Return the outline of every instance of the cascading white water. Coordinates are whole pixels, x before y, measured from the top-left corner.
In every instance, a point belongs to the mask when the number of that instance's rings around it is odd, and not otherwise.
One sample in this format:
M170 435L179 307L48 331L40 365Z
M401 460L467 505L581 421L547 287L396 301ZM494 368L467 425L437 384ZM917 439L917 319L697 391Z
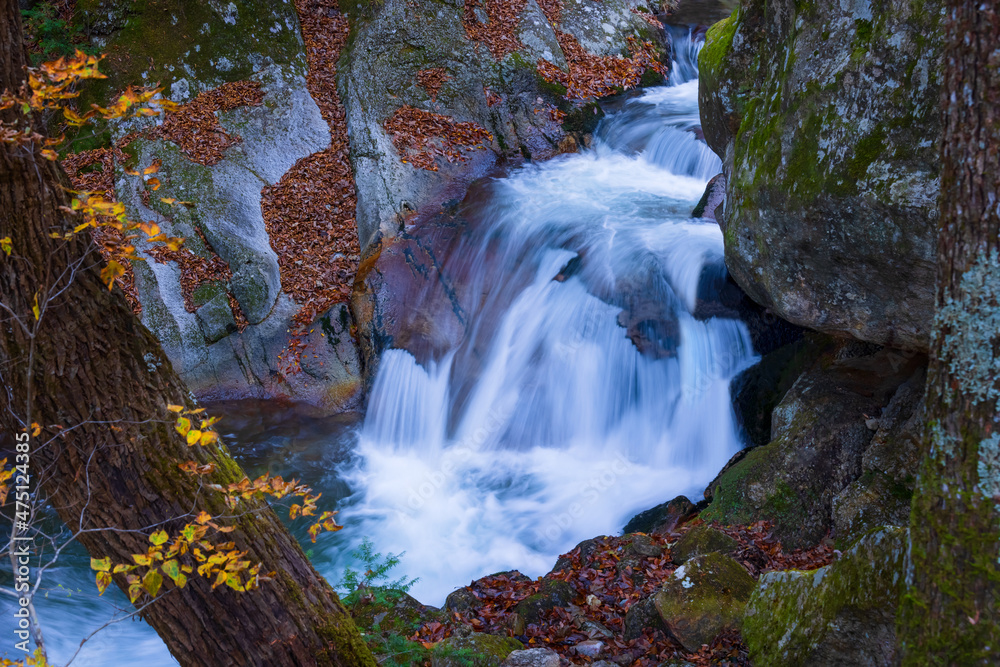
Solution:
M703 274L721 262L723 239L715 222L691 219L690 212L721 162L698 138L697 80L690 79L698 47L676 49L673 84L648 91L603 121L591 150L520 169L488 186L489 198L472 216L477 233L443 262L465 262L465 272L483 298L470 314L466 336L456 348L422 367L408 351L393 349L383 354L352 468L343 473L357 493L342 515L357 538L368 535L380 550L407 551L402 568L420 579L412 593L424 603L440 604L449 591L487 573L515 568L534 576L548 571L557 556L584 538L618 532L631 514L682 493L699 492L739 447L729 392L730 379L754 360L747 330L738 320L694 318ZM640 352L621 320L642 320L647 310L660 353Z
M448 592L476 577L513 567L533 576L549 571L558 555L585 538L618 532L630 515L681 493L697 494L739 446L729 395L729 379L755 360L745 326L733 319L698 320L692 313L713 294L704 286L722 271L722 237L716 223L689 218L708 178L720 171L719 161L698 138L696 42L676 33L671 85L648 90L601 123L592 150L523 168L490 184L487 199L470 218L474 231L444 262L462 269L470 293L483 295L470 310L465 340L453 350L421 365L404 349L385 352L360 434L340 424L339 434L292 416L280 428L256 420L226 437L251 475L265 471L301 477L332 502L346 495L339 517L348 527L307 548L318 569L334 584L340 581L352 545L368 535L379 551L408 552L400 568L421 579L412 591L423 603L440 604ZM107 622L115 605L129 606L114 588L97 599L87 555L78 547L65 554L45 580L53 593L37 601L51 652L57 661L68 659L83 636ZM161 641L145 623L126 622L101 631L73 665L176 665ZM9 603L0 598L2 618L11 619ZM334 471L353 445L354 457ZM239 407L223 423L239 421Z

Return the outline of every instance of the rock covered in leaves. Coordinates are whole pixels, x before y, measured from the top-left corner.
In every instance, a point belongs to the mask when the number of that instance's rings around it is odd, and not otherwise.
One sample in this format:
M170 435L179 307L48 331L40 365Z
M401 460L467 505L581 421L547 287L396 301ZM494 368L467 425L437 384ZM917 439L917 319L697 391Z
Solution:
M557 0L446 0L388 0L378 3L361 3L351 6L352 37L340 76L350 130L352 160L358 186L358 229L363 248L380 234L391 236L417 215L436 212L442 202L461 196L467 185L505 159L542 158L556 154L564 134L560 106L569 92L566 85L587 89L586 81L605 86L594 94L615 92L615 86L635 86L646 67L659 66L664 47L656 30L633 10L641 4L635 0L585 0L563 4Z
M668 632L682 644L687 651L695 652L704 644L709 644L721 631L738 629L745 605L754 590L755 581L746 570L731 558L714 552L692 559L677 569L655 596L655 606Z
M904 565L907 530L900 528L886 528L868 534L833 564L810 572L793 571L768 573L763 575L746 608L743 624L743 635L750 649L754 663L771 667L791 667L801 665L853 665L873 667L892 664L894 655L896 612L904 586Z
M711 27L699 58L701 119L706 141L724 161L728 195L722 219L728 270L751 297L791 323L876 343L926 350L933 313L939 179L941 17L943 3L827 3L748 0L731 17Z

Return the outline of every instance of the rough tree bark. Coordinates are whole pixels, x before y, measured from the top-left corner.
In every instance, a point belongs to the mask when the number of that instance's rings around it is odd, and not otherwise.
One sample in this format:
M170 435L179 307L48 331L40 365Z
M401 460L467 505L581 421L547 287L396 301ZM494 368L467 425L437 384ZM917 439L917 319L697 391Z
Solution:
M901 653L903 665L1000 665L1000 360L1000 127L1000 1L949 0L947 4L943 99L945 123L938 265L937 311L932 336L932 356L927 385L927 451L917 485L911 516L911 550L907 575L908 588L900 612Z
M210 452L187 447L173 428L166 404L190 404L186 391L154 337L137 321L117 287L112 293L100 282L100 258L86 234L66 243L49 237L50 231L62 231L74 224L60 208L68 204L68 182L60 166L28 150L0 143L0 237L11 236L14 250L8 258L0 252L0 300L26 322L33 322L32 308L36 293L47 308L32 347L29 337L8 313L0 313L0 372L6 391L0 392L0 424L7 433L22 432L31 393L31 420L46 427L37 444L55 432L53 426L66 428L65 435L31 451L31 468L62 519L70 525L98 530L80 538L92 556L124 564L146 549L151 526L180 527L201 509L215 515L228 514L218 493L207 492L178 468L179 461L214 460L219 468L210 481L222 484L238 481L244 474L222 446ZM251 665L272 667L325 665L374 667L375 663L353 623L329 584L315 571L290 533L262 502L234 521L238 529L230 536L264 572L276 571L276 578L252 592L240 593L193 575L182 590L165 581L163 597L142 613L183 666ZM0 0L0 90L20 88L26 62L17 0ZM33 373L27 373L29 351L33 353Z

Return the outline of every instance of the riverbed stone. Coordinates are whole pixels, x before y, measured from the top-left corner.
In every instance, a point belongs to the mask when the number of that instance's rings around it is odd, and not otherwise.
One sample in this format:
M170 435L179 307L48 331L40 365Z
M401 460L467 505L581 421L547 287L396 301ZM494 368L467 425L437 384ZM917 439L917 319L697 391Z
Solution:
M907 538L906 528L878 529L865 536L833 563L813 571L765 572L747 605L742 625L742 634L754 663L774 667L791 667L801 665L851 665L877 667L894 663L896 611L904 588L904 566Z
M938 153L941 131L939 90L942 35L940 0L921 3L805 3L794 0L746 0L736 13L710 28L699 59L701 118L706 141L723 160L727 180L726 201L720 221L725 236L726 262L734 278L753 298L788 321L819 330L904 348L926 349L933 315L940 159Z
M532 649L518 650L511 652L502 664L502 667L560 667L564 664L569 665L568 661L561 657L558 653L553 650L545 648L530 648Z
M709 644L721 631L738 629L744 608L755 586L754 580L748 572L733 559L716 552L694 558L678 568L655 596L655 605L667 631L689 651L695 652L704 644Z

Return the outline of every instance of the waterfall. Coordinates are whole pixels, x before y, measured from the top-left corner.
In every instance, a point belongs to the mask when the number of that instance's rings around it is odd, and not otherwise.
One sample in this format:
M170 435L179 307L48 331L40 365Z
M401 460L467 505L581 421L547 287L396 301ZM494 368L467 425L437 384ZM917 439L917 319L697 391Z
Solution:
M367 535L381 551L407 551L402 568L421 579L411 592L424 603L441 604L449 591L488 573L515 568L535 577L551 569L556 557L584 538L618 532L631 515L681 493L698 494L740 445L729 396L730 379L755 360L747 331L739 320L694 318L697 301L711 298L700 285L720 270L724 243L716 223L689 217L709 178L722 169L718 159L699 138L696 65L699 43L685 35L676 49L670 85L648 90L603 120L590 150L527 166L485 185L476 206L465 212L470 229L442 263L443 272L458 266L472 293L483 295L468 309L465 335L452 350L422 363L405 349L389 349L381 361L352 465L341 473L356 492L341 513L356 541ZM325 556L342 566L344 544Z

